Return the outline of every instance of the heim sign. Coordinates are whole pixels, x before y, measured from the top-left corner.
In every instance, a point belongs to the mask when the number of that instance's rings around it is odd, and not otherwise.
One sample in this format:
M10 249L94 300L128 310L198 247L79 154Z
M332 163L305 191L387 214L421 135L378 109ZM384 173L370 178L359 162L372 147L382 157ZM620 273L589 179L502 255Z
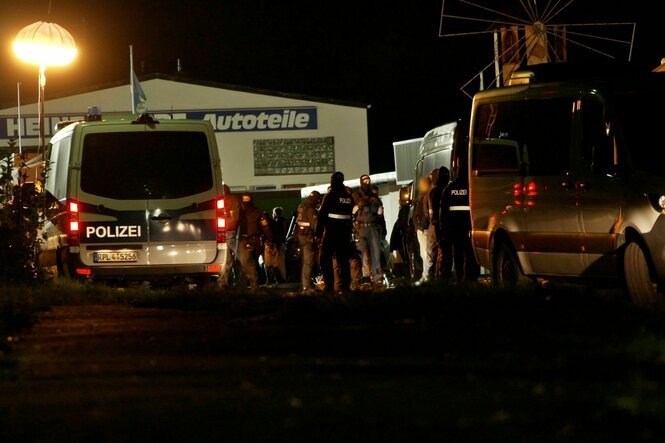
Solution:
M228 109L208 110L176 111L155 111L151 113L156 120L179 119L208 120L216 132L250 132L275 131L313 130L318 128L318 115L316 107L291 107L289 108ZM0 139L6 139L17 138L20 130L22 138L39 138L39 121L37 116L23 116L20 120L13 116L0 116ZM52 136L56 124L61 121L76 120L83 120L82 113L70 114L46 115L46 136Z

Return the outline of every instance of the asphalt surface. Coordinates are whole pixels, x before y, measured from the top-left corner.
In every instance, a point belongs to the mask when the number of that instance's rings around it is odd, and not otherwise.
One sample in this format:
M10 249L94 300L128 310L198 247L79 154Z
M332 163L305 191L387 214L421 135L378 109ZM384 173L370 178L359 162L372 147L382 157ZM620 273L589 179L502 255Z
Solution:
M438 295L437 291L422 294L406 291L396 294L360 294L344 300L309 297L227 297L207 308L193 297L158 300L159 307L137 307L118 305L56 306L40 314L40 320L31 330L12 338L12 352L0 362L0 442L19 441L423 441L661 441L665 433L665 383L662 317L619 302L608 302L596 297L515 297Z

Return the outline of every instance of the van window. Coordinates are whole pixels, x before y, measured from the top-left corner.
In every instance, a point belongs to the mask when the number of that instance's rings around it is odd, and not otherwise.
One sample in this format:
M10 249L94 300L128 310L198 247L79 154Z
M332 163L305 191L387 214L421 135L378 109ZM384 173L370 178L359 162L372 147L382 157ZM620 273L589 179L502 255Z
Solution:
M610 124L606 119L603 104L597 101L590 100L582 101L582 151L581 151L586 168L595 173L604 174L610 174L614 172L615 161L616 163L613 137Z
M179 198L207 191L213 187L213 181L211 159L206 134L202 132L170 132L126 132L89 134L84 137L81 167L81 189L86 193L114 199L126 200Z
M46 175L46 188L57 201L64 201L67 196L67 182L71 148L71 137L67 136L62 138L55 143L50 145L47 150L48 168Z
M629 154L632 161L632 165L640 171L661 176L665 175L665 149L662 148L663 120L662 104L665 99L665 91L661 90L637 91L618 97L616 108L618 116L618 126L619 138L625 145L621 151Z
M442 165L450 169L451 157L452 153L452 149L446 149L435 152L424 157L423 164L422 175L430 175L433 170L436 169L438 170Z
M475 138L474 142L490 139L503 139L517 143L522 152L522 158L528 161L528 175L563 175L570 169L570 155L573 109L573 100L566 98L550 99L526 100L511 102L504 102L480 105L476 113L476 121L474 130Z

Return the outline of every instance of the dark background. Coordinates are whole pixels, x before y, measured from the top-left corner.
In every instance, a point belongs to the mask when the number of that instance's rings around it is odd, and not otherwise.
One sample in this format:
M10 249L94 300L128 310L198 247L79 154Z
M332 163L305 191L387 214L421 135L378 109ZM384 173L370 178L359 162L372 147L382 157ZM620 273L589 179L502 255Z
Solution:
M458 88L492 60L492 39L490 33L476 37L438 38L441 0L380 2L376 1L291 1L173 1L113 1L53 0L50 16L48 0L0 1L0 28L2 67L0 74L0 101L10 107L15 103L16 82L22 82L23 103L36 100L36 68L17 62L11 50L12 39L22 27L38 20L56 22L69 30L77 41L79 56L73 65L63 68L49 68L47 96L116 81L128 81L128 45L133 43L135 67L138 75L154 73L176 74L176 58L181 58L184 77L345 100L370 105L370 165L373 173L393 170L392 141L422 136L429 128L467 115L470 101ZM633 61L645 69L655 67L665 55L662 20L665 15L665 3L659 0L624 2L576 0L556 20L562 22L638 21ZM447 0L448 12L494 20L497 16ZM524 16L519 1L475 1L514 15ZM569 58L594 62L602 57L569 44ZM625 59L626 49L600 40L584 41ZM449 21L448 31L483 30L488 25Z

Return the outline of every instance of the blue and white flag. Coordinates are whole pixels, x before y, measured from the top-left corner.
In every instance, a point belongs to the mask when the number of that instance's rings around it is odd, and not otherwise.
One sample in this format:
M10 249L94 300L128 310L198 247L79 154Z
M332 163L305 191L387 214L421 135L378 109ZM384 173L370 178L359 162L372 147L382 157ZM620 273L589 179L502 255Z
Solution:
M132 69L132 76L133 106L133 112L136 114L142 114L147 112L147 97L134 71Z

